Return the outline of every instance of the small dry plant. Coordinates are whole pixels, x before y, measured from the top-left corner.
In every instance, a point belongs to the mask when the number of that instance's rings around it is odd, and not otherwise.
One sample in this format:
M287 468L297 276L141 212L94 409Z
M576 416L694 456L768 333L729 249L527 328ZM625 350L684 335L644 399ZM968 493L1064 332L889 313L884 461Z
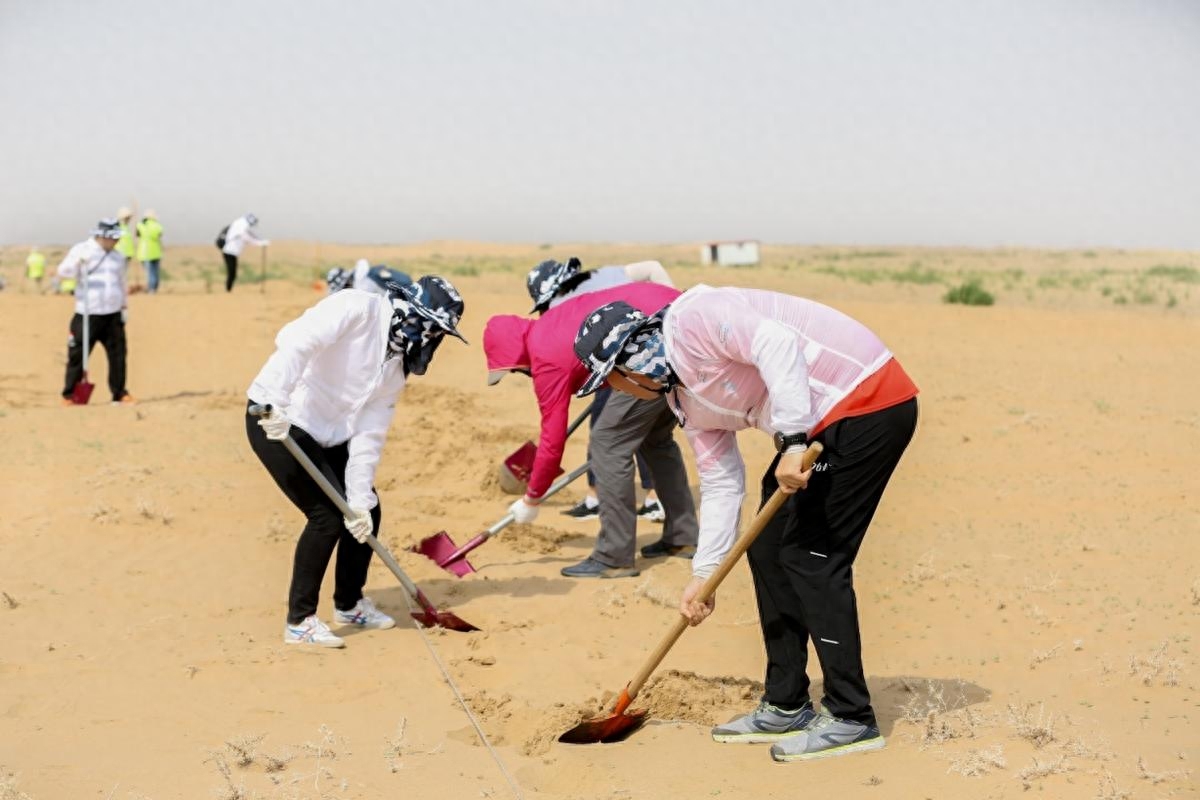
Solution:
M1029 668L1034 670L1040 664L1045 662L1057 656L1062 647L1062 643L1056 645L1049 650L1045 651L1035 651L1031 657Z
M1036 748L1041 749L1055 740L1054 727L1056 720L1055 716L1046 712L1043 704L1039 704L1036 715L1033 710L1033 704L1028 704L1020 708L1011 705L1008 706L1009 721L1019 737L1032 743Z
M0 766L0 800L32 800L31 796L21 791L17 788L18 780L18 776L2 766Z
M998 743L987 748L970 750L963 755L953 759L947 771L969 777L976 777L988 774L994 769L1005 769L1007 765L1002 746Z
M1169 781L1187 779L1191 774L1191 770L1175 770L1159 772L1153 772L1148 769L1146 765L1143 757L1139 756L1137 760L1137 766L1139 777L1144 780L1148 780L1153 784L1157 784Z
M968 738L973 739L977 737L979 729L987 724L987 718L969 708L962 681L957 684L958 695L947 701L945 684L929 679L922 688L902 678L897 683L913 696L899 707L901 721L920 726L921 731L918 743L921 749L955 739Z
M143 498L139 498L136 503L136 509L139 515L146 519L159 521L165 526L169 526L173 520L173 515L168 511L156 508L151 502Z
M213 763L223 782L221 786L215 789L214 793L219 800L249 800L250 796L247 792L244 782L235 779L231 768L223 751L212 751L207 761Z
M20 603L14 598L6 592L0 592L3 598L5 604L10 610L15 609L20 606Z
M254 763L257 753L257 747L265 738L265 734L258 735L241 735L230 739L225 742L226 747L232 757L235 764L240 767L245 767Z
M1167 659L1166 654L1169 644L1165 639L1160 646L1146 656L1131 655L1129 661L1129 676L1137 676L1144 686L1152 686L1158 679L1161 686L1177 686L1179 682L1179 674L1183 666L1182 662L1177 659Z
M1023 789L1028 790L1032 787L1033 781L1052 775L1066 773L1073 769L1066 755L1060 754L1045 761L1040 760L1035 756L1032 763L1021 769L1017 777L1022 781Z
M1097 800L1127 800L1132 796L1130 791L1120 789L1115 779L1107 769L1101 769L1098 780Z

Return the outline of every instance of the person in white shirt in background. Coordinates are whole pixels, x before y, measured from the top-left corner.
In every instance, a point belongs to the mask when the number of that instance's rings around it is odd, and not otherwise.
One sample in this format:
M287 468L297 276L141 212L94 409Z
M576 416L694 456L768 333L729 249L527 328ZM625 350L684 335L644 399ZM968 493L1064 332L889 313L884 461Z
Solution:
M225 235L225 242L222 248L223 257L227 272L226 291L230 293L237 278L238 260L247 243L262 247L270 245L270 240L259 238L253 229L258 223L258 218L251 212L236 219L229 225Z
M610 265L584 271L580 258L570 257L566 263L550 260L539 263L527 275L527 290L535 304L530 312L540 314L582 294L598 291L633 282L651 282L674 288L668 273L660 262L653 260L641 261L622 266ZM665 522L666 515L655 491L649 468L639 453L636 457L638 475L645 494L642 504L637 510L637 516L653 522ZM562 514L580 520L593 519L599 517L599 500L596 491L596 477L592 469L587 474L588 493L576 504ZM589 432L594 428L611 395L611 390L606 386L595 393L589 419ZM645 557L653 557L657 552L644 553Z
M126 257L115 248L122 235L122 229L117 219L102 219L88 239L73 246L57 268L57 278L75 281L75 313L69 325L68 356L62 399L63 405L73 405L72 391L83 375L83 315L87 312L89 332L87 346L89 354L98 340L104 347L109 365L108 381L113 403L130 404L136 402L126 389L126 362L127 350L125 328L127 316Z
M397 401L409 374L423 375L445 334L463 339L456 329L464 309L462 298L447 280L428 276L383 295L351 290L332 293L281 329L275 340L276 348L247 391L249 402L245 422L249 444L281 490L308 518L295 550L284 642L338 648L345 644L317 615L320 587L335 547L338 551L334 597L334 619L337 624L375 629L393 628L394 620L362 595L372 551L366 538L379 528L382 512L372 483ZM345 498L354 514L345 517L279 441L290 435ZM251 405L270 405L273 409L263 418L248 413Z

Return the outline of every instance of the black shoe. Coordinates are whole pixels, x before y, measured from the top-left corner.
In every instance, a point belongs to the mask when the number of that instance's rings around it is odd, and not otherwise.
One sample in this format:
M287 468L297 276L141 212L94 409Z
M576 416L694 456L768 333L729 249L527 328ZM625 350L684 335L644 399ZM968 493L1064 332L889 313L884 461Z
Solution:
M641 574L636 567L610 567L588 556L588 558L578 564L563 568L560 573L565 577L580 578L612 578L635 577Z
M588 506L586 499L581 501L571 508L561 512L563 515L582 520L593 519L598 517L598 505L594 506Z
M637 512L638 517L654 522L665 523L666 519L665 511L657 500L644 502Z
M670 545L661 540L657 541L641 548L641 555L645 558L656 558L660 557L671 556L688 559L692 559L696 550L695 546L682 546Z

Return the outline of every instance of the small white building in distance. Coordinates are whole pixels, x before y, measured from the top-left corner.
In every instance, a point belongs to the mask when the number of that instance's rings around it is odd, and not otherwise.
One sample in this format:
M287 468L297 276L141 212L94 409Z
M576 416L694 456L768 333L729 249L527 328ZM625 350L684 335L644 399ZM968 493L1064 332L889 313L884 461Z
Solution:
M722 266L739 266L754 265L759 263L759 242L754 239L744 241L733 241L711 242L701 247L701 264L716 264Z

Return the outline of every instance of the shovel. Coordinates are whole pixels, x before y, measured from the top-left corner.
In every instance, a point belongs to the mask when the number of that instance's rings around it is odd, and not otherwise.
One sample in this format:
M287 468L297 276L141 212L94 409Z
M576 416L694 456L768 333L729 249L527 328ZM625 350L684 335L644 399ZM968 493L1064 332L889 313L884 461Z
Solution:
M557 741L570 744L611 743L623 740L644 723L648 711L640 710L626 713L629 707L649 677L688 626L687 618L680 615L632 680L621 692L611 716L582 722L561 735ZM789 496L777 490L757 514L747 530L737 541L715 571L702 586L696 600L702 603L712 596L719 585L782 506ZM824 449L820 443L814 442L804 452L803 469L808 471Z
M507 457L500 466L499 483L502 490L509 494L524 494L534 465L537 449L535 444L531 441L526 441L523 445ZM566 437L569 438L591 414L592 404L589 404L584 410L567 428Z
M81 405L87 405L95 386L88 379L88 361L90 348L89 311L88 298L89 292L90 272L86 272L83 268L84 263L81 259L78 270L79 274L78 280L82 280L83 286L83 298L84 304L82 333L83 337L82 366L82 377L72 389L71 399L74 404Z
M440 627L450 630L465 632L481 630L450 612L437 610L424 594L404 572L386 547L373 534L367 536L366 541L399 581L404 589L420 606L423 611L411 613L412 618L425 627ZM346 517L351 516L352 511L342 496L321 472L289 434L280 442L286 447L329 498ZM272 407L268 405L252 405L248 410L251 415L260 416L270 412Z
M491 537L505 528L515 520L515 516L510 512L491 527L474 537L461 547L456 547L448 533L441 531L423 540L412 550L428 557L444 569L461 578L476 571L466 558L467 554L481 545ZM543 496L543 500L550 497L586 472L589 465L585 463L554 483Z

